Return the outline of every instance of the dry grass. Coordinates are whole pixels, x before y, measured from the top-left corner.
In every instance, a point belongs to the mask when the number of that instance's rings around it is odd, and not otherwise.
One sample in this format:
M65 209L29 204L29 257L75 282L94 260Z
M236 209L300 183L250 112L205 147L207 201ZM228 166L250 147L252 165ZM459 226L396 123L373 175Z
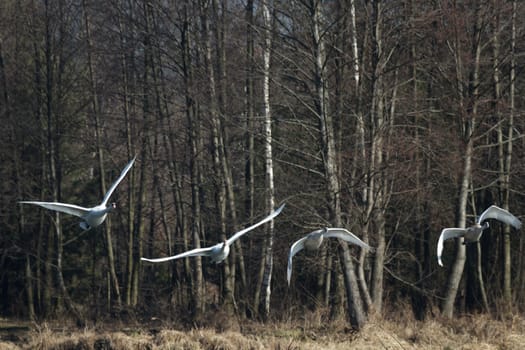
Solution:
M113 331L90 329L80 331L60 330L52 329L48 326L35 327L23 336L1 336L0 341L0 349L79 350L103 349L192 350L274 349L279 350L318 349L339 350L351 348L356 349L431 349L451 350L456 349L503 349L507 350L522 349L525 342L525 318L516 317L503 321L495 320L486 315L467 316L452 320L436 319L420 322L412 319L396 320L370 320L360 332L355 332L348 328L345 322L327 323L322 316L305 314L303 320L263 324L252 322L243 322L242 332L236 329L220 331L214 328L198 328L185 331L172 329L166 326L153 330L125 328Z

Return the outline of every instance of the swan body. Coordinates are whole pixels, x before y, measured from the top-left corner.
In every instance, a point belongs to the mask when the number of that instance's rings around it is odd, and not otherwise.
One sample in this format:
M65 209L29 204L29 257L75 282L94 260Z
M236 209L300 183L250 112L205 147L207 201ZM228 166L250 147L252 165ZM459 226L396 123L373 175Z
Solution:
M492 205L481 214L476 222L473 226L466 228L447 228L443 229L439 238L437 246L437 257L439 266L443 266L442 259L442 254L444 242L449 239L463 237L465 242L463 244L475 242L479 241L483 231L489 228L489 223L483 221L490 219L494 219L510 225L517 229L521 229L521 221L508 211L499 207Z
M141 260L155 263L178 259L186 257L201 256L207 256L215 263L219 263L225 259L226 259L230 252L230 247L235 241L248 232L265 223L275 218L281 212L285 205L284 203L283 205L262 220L253 225L246 228L236 233L228 239L225 239L221 242L209 247L202 248L198 248L172 256L152 259L142 257Z
M293 243L290 249L288 258L287 275L288 286L290 283L292 272L292 261L294 256L300 251L304 249L307 251L317 251L325 238L338 238L345 241L359 246L365 249L372 249L369 245L365 243L354 234L343 228L322 228L310 233Z
M25 201L19 201L19 203L37 205L47 209L61 212L79 217L83 220L79 225L84 231L98 226L103 223L106 218L108 213L112 211L116 208L116 204L111 202L108 206L109 199L119 184L124 178L131 168L136 158L135 156L126 166L121 173L119 177L112 185L105 195L102 202L98 205L90 208L82 207L77 205L57 202Z

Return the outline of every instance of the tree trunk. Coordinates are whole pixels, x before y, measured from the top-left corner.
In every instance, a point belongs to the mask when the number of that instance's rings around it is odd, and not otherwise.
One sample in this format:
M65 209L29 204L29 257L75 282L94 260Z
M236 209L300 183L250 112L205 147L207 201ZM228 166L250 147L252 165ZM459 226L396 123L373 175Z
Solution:
M361 230L362 236L362 240L368 244L369 238L368 229L370 221L368 219L371 212L371 204L368 200L368 193L369 189L368 182L368 174L365 169L369 166L366 156L365 127L361 106L363 98L361 80L360 78L361 74L359 50L356 20L355 0L350 0L350 12L352 57L353 61L356 104L355 113L356 127L354 147L355 153L352 162L352 169L350 183L350 188L357 188L358 169L363 169L362 184L356 193L360 198L363 204L364 210L364 223ZM369 263L366 259L367 253L365 250L361 250L359 256L357 270L357 276L360 290L366 309L370 310L372 306L372 299L369 290L367 280L365 273L365 266Z
M200 173L202 152L201 147L201 136L200 132L201 122L198 114L195 93L193 65L191 51L195 44L191 31L193 25L192 20L193 16L190 12L191 2L185 1L183 7L184 15L182 43L182 70L184 81L184 94L185 102L184 111L188 124L188 141L190 150L190 158L189 165L191 189L191 221L188 222L189 228L189 235L182 231L185 250L190 249L190 243L192 248L199 248L200 244L201 224L202 220L201 216ZM194 257L190 259L186 258L183 260L185 278L191 286L190 304L194 318L199 317L203 310L202 297L203 273L201 257Z
M187 110L188 118L192 118L191 123L191 139L190 137L192 155L191 162L192 203L192 226L191 230L192 236L192 244L193 248L200 248L201 214L201 209L199 185L199 171L200 151L198 147L199 141L196 139L201 136L198 131L199 123L196 116ZM191 277L193 294L192 301L194 309L194 316L197 317L203 312L202 297L202 292L203 278L202 261L201 257L193 257L191 261L193 266L193 274Z
M427 238L431 224L429 221L430 217L426 215L428 205L428 201L424 195L427 185L424 179L428 176L427 167L428 161L424 153L420 150L419 145L423 143L419 128L414 128L414 142L418 147L415 152L414 158L416 168L415 172L416 202L415 212L414 237L414 251L417 259L414 263L414 273L417 284L418 290L412 291L412 308L416 318L419 320L423 320L427 311L428 301L428 297L421 291L426 289L426 277L430 272L427 253L429 244ZM409 12L407 19L410 24L412 36L410 45L412 90L412 106L415 111L420 111L419 100L419 91L421 87L418 71L417 55L418 49L416 43L415 17L416 15L415 0L411 0ZM414 125L421 125L422 123L420 112L414 113Z
M63 63L63 46L54 47L54 42L52 39L52 25L49 5L46 0L45 5L45 57L46 77L45 92L46 118L47 163L50 184L53 201L61 201L61 174L60 134L58 130L59 121L57 113L54 110L56 96L58 101L63 88L60 84L64 68ZM55 258L55 276L62 299L66 308L76 319L79 326L83 326L84 322L76 307L73 304L65 285L63 277L62 266L62 259L63 255L62 246L63 242L61 221L59 212L53 212L55 232L54 240L48 242L54 246ZM58 25L60 34L65 36L62 18ZM56 58L60 63L55 71L56 63ZM59 52L53 52L54 48Z
M254 94L255 59L254 56L254 0L247 0L246 11L246 53L247 69L245 85L245 102L246 124L246 131L245 135L246 143L245 179L246 183L245 188L245 209L246 217L250 222L254 215L255 173L255 143L254 132L255 126L254 119L255 115L254 108L255 103Z
M4 132L9 135L9 143L15 145L13 152L13 160L11 166L12 177L15 184L17 198L22 198L22 192L21 185L22 179L20 171L20 153L17 146L17 139L13 123L11 122L12 116L5 69L2 42L0 39L0 85L3 92L2 97L2 107L0 111L9 124ZM34 291L32 267L31 262L31 257L29 252L33 250L28 243L25 248L26 249L25 258L25 289L27 301L28 318L32 321L36 320ZM17 230L20 235L25 231L25 226L26 220L22 206L18 206L15 211L18 215L17 222ZM4 258L2 256L2 270ZM7 297L5 301L7 303Z
M271 56L272 42L272 18L270 9L273 5L273 1L263 3L262 7L264 23L264 40L263 63L263 96L265 128L265 158L266 180L266 209L269 214L273 211L275 204L274 191L274 183L272 145L272 117L270 93ZM272 219L268 224L268 228L265 249L265 264L261 287L263 298L263 310L265 318L269 317L271 296L271 283L273 271L273 256L274 222Z
M132 158L135 152L134 149L131 118L131 107L132 99L130 95L131 85L131 81L130 77L132 74L128 68L128 61L133 59L128 59L125 34L125 29L123 25L123 20L119 14L117 19L118 23L118 29L120 49L120 58L122 86L121 85L122 103L122 111L125 123L126 140L128 159ZM131 306L133 292L132 287L134 265L138 262L134 262L133 245L135 227L134 229L135 214L134 210L135 204L133 193L135 181L134 171L131 171L127 176L129 184L127 211L127 249L125 279L125 292L124 301L126 305Z
M246 67L245 90L245 106L246 122L245 143L246 153L245 164L245 188L244 217L245 221L251 222L254 216L255 212L255 135L254 131L256 127L255 118L255 107L256 103L255 96L255 69L256 69L254 44L255 36L254 1L252 0L247 0L245 11L246 23ZM259 288L250 288L246 280L241 287L247 291L255 289L253 296L250 292L246 293L243 299L249 300L252 295L256 302L255 305L259 304ZM249 247L252 248L252 240L248 237ZM247 310L249 305L244 305ZM253 251L249 248L249 252Z
M476 257L477 255L476 266L476 272L480 289L480 291L482 302L483 307L485 312L490 312L488 301L488 299L486 291L485 284L483 277L482 266L482 255L480 242L477 242L475 245L477 251Z
M36 272L35 276L37 285L36 286L36 296L39 313L45 315L50 305L46 301L47 288L44 282L45 273L48 263L45 252L45 243L46 231L44 227L44 216L42 211L39 216L37 245L36 268L35 266ZM40 147L40 174L39 179L40 187L39 200L43 200L45 169L44 160L45 148L41 143ZM41 106L41 101L37 103L36 113L38 116L38 121L41 127L40 133L43 134L44 132L43 122L41 116L40 110ZM40 89L37 89L37 95L40 96ZM45 139L40 135L41 142ZM40 265L44 262L44 268ZM41 99L38 96L37 101ZM44 277L42 274L44 271Z
M30 320L35 321L36 319L35 306L34 308L35 302L33 290L33 277L32 273L31 260L29 254L26 254L25 270L26 286L27 302L28 312L28 316Z
M459 107L459 114L466 117L461 119L462 137L465 143L465 148L463 158L463 171L460 184L457 208L456 227L465 228L468 196L471 185L472 171L472 161L474 149L474 141L473 136L476 126L477 109L479 102L479 73L481 50L481 42L480 37L482 29L481 4L475 10L476 21L474 27L474 31L473 46L471 51L474 57L472 57L473 67L469 77L470 79L467 92L463 87L464 68L460 50L461 46L460 38L455 36L454 40L456 67L456 79ZM454 303L462 276L465 265L466 257L466 250L463 242L463 238L456 240L457 250L456 257L449 276L448 277L447 286L442 306L442 312L445 317L451 318L453 315ZM469 105L464 105L466 100Z
M510 66L509 81L510 79L509 96L509 124L514 125L514 117L516 114L516 103L515 99L516 89L516 34L517 30L516 25L517 5L517 1L513 0L512 5L511 39ZM525 294L525 269L523 265L525 262L523 255L524 240L523 235L520 235L518 266L518 273L516 287L518 290L517 297L522 298ZM509 133L514 129L510 128L509 127Z
M82 5L84 14L85 28L87 44L87 61L90 84L91 104L94 124L96 151L98 159L101 180L100 183L100 189L103 196L106 192L107 188L106 186L103 153L101 141L101 130L99 116L99 112L97 92L97 86L92 55L92 45L90 29L90 22L86 0L82 0ZM109 215L106 220L105 235L108 263L108 267L111 277L110 281L116 300L117 307L120 308L121 304L121 300L119 284L116 272L111 227L111 221Z
M53 256L52 233L46 228L44 211L41 211L39 217L36 264L36 290L38 310L44 316L50 316L52 307L51 298L52 292L52 272ZM46 180L47 174L46 170L47 168L45 160L47 151L46 146L46 122L44 117L46 108L45 96L44 69L40 51L40 38L35 28L31 30L34 65L34 72L33 87L36 101L34 111L35 122L40 125L39 143L40 155L39 160L40 166L39 175L39 184L40 192L38 197L42 202L44 199L45 188L49 186ZM35 3L31 1L32 21L39 17L35 7Z
M52 188L52 193L53 201L60 202L61 200L60 196L61 178L60 171L56 168L60 168L60 156L58 151L59 145L58 137L54 135L56 124L56 117L54 118L51 106L52 93L48 89L48 107L47 111L48 129L48 149L49 153L48 162L50 181ZM56 279L62 299L66 308L75 318L79 327L84 326L84 321L80 314L74 305L70 297L64 282L62 262L63 254L63 243L62 228L60 212L53 212L55 232L55 238L52 243L56 254L55 259L55 275ZM51 90L51 83L48 77L48 84L47 88Z
M314 0L311 4L312 8L313 37L315 48L315 73L317 109L317 116L320 122L321 140L321 146L323 150L324 160L324 167L328 193L330 215L332 224L336 227L341 227L341 211L339 175L336 152L334 126L329 106L328 83L324 72L326 57L324 38L320 36L322 20L322 3ZM342 266L345 279L345 286L348 303L348 313L352 326L358 329L362 327L365 321L365 317L362 305L362 301L359 291L354 267L348 246L345 242L340 242L340 246L342 250ZM337 305L333 307L341 307Z
M497 132L498 150L499 196L502 208L509 210L510 187L510 172L512 156L513 138L513 106L511 101L511 110L507 122L501 110L502 100L502 90L500 74L500 51L499 32L501 31L500 22L500 15L497 4L494 0L494 8L497 11L493 20L493 38L492 42L493 50L493 101L494 114L498 123ZM506 312L510 312L512 304L511 271L511 242L510 237L511 231L509 225L503 225L503 291L504 307ZM506 125L507 131L503 130ZM510 84L514 84L513 79Z
M200 171L202 159L201 136L200 130L201 126L200 117L195 104L192 65L190 50L194 43L190 41L190 37L186 36L184 43L184 51L183 55L185 84L186 88L186 102L185 111L189 127L190 159L191 203L191 212L192 216L191 227L191 240L193 248L200 248L200 237L202 229L200 182L201 176ZM202 298L203 288L203 276L202 257L191 257L190 264L191 268L187 270L192 287L191 304L194 318L199 318L203 311L203 302ZM190 9L192 3L186 0L184 4L185 18L186 22L190 20L191 16Z
M221 85L218 80L222 77L217 72L218 69L220 73L221 59L218 60L219 64L219 68L215 69L215 62L211 44L212 36L212 31L210 27L209 10L208 5L204 4L201 9L201 17L205 56L205 63L208 80L209 92L209 100L212 129L213 161L215 175L216 203L219 213L221 227L219 237L227 234L227 224L226 205L227 185L230 189L230 209L235 228L236 217L234 201L231 188L232 187L225 153L223 129L220 117L219 102L220 97L217 91L217 86ZM234 272L235 263L233 257L236 254L231 254L222 265L224 279L223 292L223 297L225 309L228 313L233 314L235 304L234 289ZM217 45L221 46L219 30L215 30ZM217 2L213 1L214 9L217 10Z
M442 313L445 317L450 318L453 316L454 304L466 261L466 249L463 243L463 238L457 240L456 245L456 256L450 273L448 277L447 286L442 306ZM469 135L465 150L463 162L463 171L458 200L456 218L456 227L462 228L466 228L466 210L470 179L471 177L472 158L473 148L473 142Z
M386 130L384 98L384 84L383 79L385 62L383 57L382 20L382 2L377 0L372 3L372 40L373 50L372 61L372 68L374 72L372 84L371 119L371 161L369 167L369 188L368 211L374 219L377 239L375 250L375 256L372 267L371 293L374 312L380 314L382 310L383 284L383 270L384 266L386 242L385 235L385 224L386 184L385 176L383 167L384 155L384 134Z

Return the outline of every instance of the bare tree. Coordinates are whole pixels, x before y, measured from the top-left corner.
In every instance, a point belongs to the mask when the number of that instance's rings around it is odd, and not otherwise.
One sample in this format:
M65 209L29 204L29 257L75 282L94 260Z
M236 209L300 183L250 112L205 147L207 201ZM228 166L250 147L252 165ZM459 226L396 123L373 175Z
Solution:
M467 205L472 176L472 167L474 148L474 140L473 136L476 129L477 112L479 101L479 77L481 46L481 42L479 39L482 21L481 12L481 5L478 4L475 15L474 36L472 51L472 69L469 74L465 70L468 68L463 61L461 50L463 49L460 36L456 35L449 44L455 62L456 72L455 80L458 105L458 110L461 120L461 138L464 142L463 156L463 164L458 196L456 219L456 227L464 228L466 225ZM442 314L449 318L453 316L454 304L465 265L466 257L466 250L462 239L458 239L456 243L456 256L450 273L448 278L445 296L442 306ZM464 80L465 75L470 77L467 90L464 87Z
M494 99L493 106L497 124L498 161L499 185L499 195L502 208L509 210L511 189L510 186L511 166L513 146L514 118L514 77L511 77L510 106L509 116L505 118L502 108L503 102L501 77L500 68L501 64L500 59L500 36L501 26L500 24L501 8L495 0L492 5L495 11L492 28L493 32L492 42L493 52L493 97ZM512 300L511 275L511 252L510 225L504 225L503 230L503 294L506 311L510 311ZM513 4L512 19L512 30L515 30L515 4ZM515 45L513 41L516 33L512 33L511 45Z
M105 178L103 151L101 141L101 127L99 117L100 112L98 102L97 89L97 85L92 55L92 50L93 44L91 38L90 20L86 0L82 0L87 46L87 61L90 85L90 96L94 126L96 153L100 171L100 187L101 193L106 193L107 188ZM105 234L109 274L111 279L107 282L112 286L115 295L117 308L121 306L121 299L119 283L116 272L111 226L111 220L107 217L105 230Z
M263 57L263 94L264 116L264 125L266 184L266 198L267 203L266 208L268 212L272 211L275 205L275 195L272 142L272 118L270 88L271 64L272 36L272 21L271 8L274 4L270 1L263 1L264 36ZM273 269L274 224L273 219L268 225L267 237L264 249L264 270L261 288L263 295L263 311L266 318L270 314L271 285Z
M336 153L334 125L328 91L328 82L325 69L327 59L324 39L321 26L322 22L322 3L318 1L312 1L310 4L312 12L313 34L315 71L315 88L317 100L317 106L316 110L321 133L321 147L323 151L324 167L325 176L327 184L329 209L333 227L341 227L342 222L341 217L340 182L338 177L339 173ZM340 242L340 246L342 250L342 263L344 275L345 286L348 302L348 312L352 325L357 328L361 328L365 321L365 316L354 267L347 244Z

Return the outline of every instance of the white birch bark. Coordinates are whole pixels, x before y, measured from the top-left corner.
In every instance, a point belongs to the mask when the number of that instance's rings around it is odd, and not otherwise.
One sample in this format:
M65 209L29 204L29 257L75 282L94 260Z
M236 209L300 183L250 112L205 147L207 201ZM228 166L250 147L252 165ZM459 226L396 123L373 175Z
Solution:
M360 81L360 77L361 73L359 56L356 20L355 0L351 0L350 5L351 45L352 46L355 90L357 104L355 113L356 119L355 154L352 166L351 189L355 187L356 173L357 169L366 169L367 165L365 145L365 129L364 118L361 110L362 102L362 97ZM365 306L369 310L372 304L372 300L365 274L365 270L367 251L361 250L359 256L357 270L357 278ZM368 174L365 172L362 180L363 184L360 189L360 194L365 206L366 217L369 217L371 210L370 204L374 202L368 202ZM362 239L367 243L369 242L368 231L368 224L369 220L365 220L366 223L362 229Z
M272 24L270 7L274 3L270 1L264 1L262 5L264 25L263 74L263 86L264 122L265 155L267 211L272 212L275 203L274 194L273 160L272 149L272 119L270 99L270 67L271 53L272 35L271 30ZM273 268L273 246L274 222L273 220L268 223L268 233L265 250L265 264L261 288L263 293L263 309L265 316L269 315L271 296L271 283Z

